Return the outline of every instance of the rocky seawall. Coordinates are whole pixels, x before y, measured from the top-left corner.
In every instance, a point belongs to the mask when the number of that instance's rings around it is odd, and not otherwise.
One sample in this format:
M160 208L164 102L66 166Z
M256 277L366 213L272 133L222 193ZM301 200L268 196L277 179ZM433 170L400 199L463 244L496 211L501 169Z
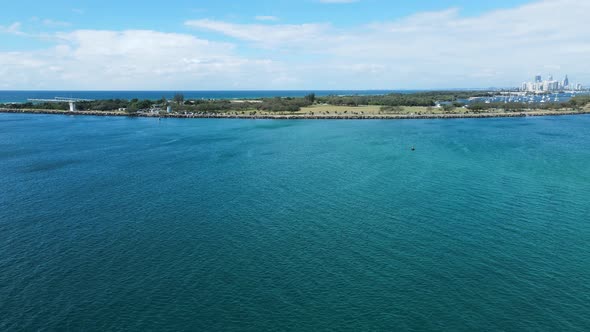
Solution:
M367 119L390 120L413 119L452 119L475 118L490 118L552 116L571 115L590 114L590 109L587 108L580 111L542 111L520 112L492 113L454 114L348 114L318 115L304 114L234 114L216 113L194 114L159 114L141 113L131 114L123 112L107 111L75 111L75 112L56 110L6 109L0 109L0 113L52 114L59 115L82 116L114 116L160 118L215 118L238 119L282 119L287 120L310 119L329 119L356 120Z

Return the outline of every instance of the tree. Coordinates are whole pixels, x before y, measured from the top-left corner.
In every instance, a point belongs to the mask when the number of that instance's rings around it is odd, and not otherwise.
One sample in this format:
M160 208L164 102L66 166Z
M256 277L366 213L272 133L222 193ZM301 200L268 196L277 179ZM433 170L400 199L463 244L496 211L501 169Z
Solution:
M306 94L305 99L311 104L315 103L316 97L315 93L311 93L307 95Z
M152 107L153 103L152 101L148 100L142 100L137 103L137 107L140 109L148 109Z
M126 109L126 112L132 114L136 114L139 110L139 109L135 103L131 103Z
M452 104L446 104L442 105L442 107L444 112L449 112L455 109L455 106Z
M184 104L184 95L180 93L176 93L173 99L176 104L180 105Z

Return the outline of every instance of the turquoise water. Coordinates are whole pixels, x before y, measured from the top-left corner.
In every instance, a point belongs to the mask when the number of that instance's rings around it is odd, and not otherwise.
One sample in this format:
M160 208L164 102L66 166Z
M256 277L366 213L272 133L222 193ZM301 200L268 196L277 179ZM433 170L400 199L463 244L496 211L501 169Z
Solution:
M163 119L0 114L0 330L226 330L425 330L590 331L590 116L496 119L372 121Z

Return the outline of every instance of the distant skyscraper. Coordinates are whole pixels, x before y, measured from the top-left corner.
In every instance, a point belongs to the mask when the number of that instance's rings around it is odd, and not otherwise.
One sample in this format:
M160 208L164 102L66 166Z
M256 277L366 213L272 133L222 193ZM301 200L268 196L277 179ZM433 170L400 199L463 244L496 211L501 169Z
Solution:
M571 91L577 90L581 90L584 88L579 84L570 83L568 75L561 81L554 80L553 75L549 75L546 80L543 80L541 74L535 76L534 82L524 82L521 86L521 91L532 92L536 93L547 92L556 92L566 90Z

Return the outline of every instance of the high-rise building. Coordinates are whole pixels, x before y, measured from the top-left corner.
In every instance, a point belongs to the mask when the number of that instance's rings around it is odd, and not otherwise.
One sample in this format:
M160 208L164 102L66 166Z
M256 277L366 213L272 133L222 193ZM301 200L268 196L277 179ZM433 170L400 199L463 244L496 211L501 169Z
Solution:
M553 75L549 75L546 80L543 80L541 74L535 76L534 82L524 82L521 86L521 91L540 93L545 92L556 92L565 90L570 91L582 90L584 88L578 84L571 83L567 74L563 81L554 80Z

